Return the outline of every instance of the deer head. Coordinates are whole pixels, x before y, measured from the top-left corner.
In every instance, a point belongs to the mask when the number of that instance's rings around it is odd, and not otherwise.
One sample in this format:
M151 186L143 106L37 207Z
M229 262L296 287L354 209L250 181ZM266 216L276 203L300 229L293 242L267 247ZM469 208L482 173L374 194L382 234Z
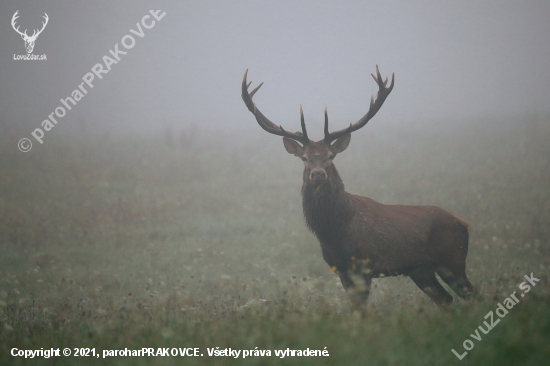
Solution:
M14 30L21 35L22 38L25 42L25 47L28 54L32 53L34 48L35 42L37 38L45 28L49 20L49 18L47 14L44 15L45 20L42 24L42 29L38 30L35 29L32 35L30 36L27 35L26 30L23 32L19 31L19 25L16 29L16 20L19 16L18 15L18 10L13 16L11 23Z
M334 168L332 161L337 154L343 151L348 147L351 137L351 133L363 127L379 110L394 87L394 75L392 74L391 86L387 87L388 77L385 81L381 76L377 65L376 67L376 76L371 74L378 85L379 89L376 99L372 95L368 112L362 118L345 129L329 133L328 126L328 113L325 107L324 139L316 142L310 140L307 134L302 107L300 108L302 132L291 133L276 125L264 116L257 108L251 98L263 84L261 84L249 93L248 88L252 82L247 83L247 69L244 75L242 86L242 97L249 111L253 113L259 125L269 133L283 137L283 142L287 152L301 158L305 163L304 179L307 179L309 184L320 185L327 181L331 172Z

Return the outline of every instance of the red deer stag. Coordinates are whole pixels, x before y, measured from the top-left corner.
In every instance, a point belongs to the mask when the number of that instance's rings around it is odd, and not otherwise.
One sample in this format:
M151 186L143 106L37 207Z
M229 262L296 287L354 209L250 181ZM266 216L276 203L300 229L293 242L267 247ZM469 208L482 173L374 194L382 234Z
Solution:
M468 248L468 223L450 212L433 206L384 205L369 198L347 193L333 161L336 155L348 147L352 132L362 128L378 111L394 87L394 74L391 83L387 88L388 78L384 81L376 66L377 76L372 75L379 88L377 98L371 97L370 108L360 120L339 131L329 132L327 112L325 108L324 139L316 142L308 138L302 109L300 107L302 132L288 132L265 117L251 99L263 83L249 93L246 70L242 84L242 97L249 111L253 113L258 123L265 131L282 137L287 152L301 158L305 164L302 190L304 215L308 228L318 237L324 259L339 277L354 306L364 306L368 297L372 278L405 274L438 305L451 305L453 298L436 279L435 272L462 298L470 297L476 293L465 274L465 264Z

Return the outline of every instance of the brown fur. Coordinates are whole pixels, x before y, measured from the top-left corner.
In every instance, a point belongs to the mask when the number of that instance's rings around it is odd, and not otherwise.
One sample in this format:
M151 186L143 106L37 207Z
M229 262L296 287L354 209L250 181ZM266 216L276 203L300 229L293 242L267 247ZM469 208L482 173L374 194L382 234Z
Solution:
M377 65L376 76L372 75L379 88L376 98L372 97L368 112L358 121L339 131L329 132L327 112L325 108L325 139L315 142L308 138L303 112L300 107L302 132L290 133L272 122L258 110L252 98L263 82L249 93L246 70L242 83L242 99L260 126L269 133L283 137L284 146L288 152L302 159L305 165L302 190L304 215L308 226L319 240L324 259L339 276L355 305L364 305L369 294L372 277L406 274L438 305L449 305L453 299L434 276L436 272L460 297L468 297L476 293L465 275L465 263L468 247L468 223L448 211L432 206L384 205L369 198L348 194L333 163L334 156L346 149L351 139L351 133L363 127L378 111L394 87L394 74L388 87L388 78L383 79Z
M323 147L319 143L304 148L302 154L308 157L304 171L304 178L302 191L304 216L308 227L319 239L324 259L340 277L352 300L358 306L368 298L371 279L380 276L408 275L429 296L438 304L451 304L452 297L435 278L435 272L461 297L473 295L475 291L465 275L465 262L468 249L468 223L452 213L434 206L385 205L368 198L350 194L345 191L343 183L331 159L323 164L319 163L331 149L327 146ZM322 183L314 182L309 178L313 169L324 169L328 178ZM320 158L315 161L314 156Z

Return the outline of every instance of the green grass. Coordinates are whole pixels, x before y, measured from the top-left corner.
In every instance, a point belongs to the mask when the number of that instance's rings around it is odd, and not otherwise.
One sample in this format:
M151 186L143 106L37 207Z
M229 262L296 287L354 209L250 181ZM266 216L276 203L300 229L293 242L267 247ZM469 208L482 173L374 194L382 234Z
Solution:
M432 204L451 210L471 223L467 275L485 298L472 304L457 300L450 311L441 311L406 277L376 279L366 314L354 313L338 279L323 261L316 238L306 230L301 211L301 162L284 151L281 140L256 129L240 141L229 141L222 136L197 137L177 146L157 137L105 138L90 136L54 136L25 155L16 149L17 134L5 134L0 137L0 364L220 364L449 365L543 365L550 357L550 286L548 279L550 260L550 128L547 119L529 118L519 122L481 121L450 130L425 123L398 134L356 133L349 149L334 161L349 191L387 203ZM27 360L9 355L13 346L22 349L72 348L119 349L199 347L205 357L121 357L101 359L67 357ZM490 333L482 338L461 362L451 352L452 348L462 353L462 344L492 310L531 272L541 280ZM272 357L227 358L207 356L207 347L272 350ZM325 349L331 356L276 358L274 349Z

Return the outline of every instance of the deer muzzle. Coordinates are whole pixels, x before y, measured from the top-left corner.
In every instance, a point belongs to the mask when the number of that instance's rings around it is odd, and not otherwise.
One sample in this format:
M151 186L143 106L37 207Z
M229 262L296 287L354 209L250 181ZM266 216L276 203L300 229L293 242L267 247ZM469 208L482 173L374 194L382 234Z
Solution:
M323 182L327 179L327 175L324 169L313 169L311 172L309 177L310 181L314 182L315 183L319 183Z

